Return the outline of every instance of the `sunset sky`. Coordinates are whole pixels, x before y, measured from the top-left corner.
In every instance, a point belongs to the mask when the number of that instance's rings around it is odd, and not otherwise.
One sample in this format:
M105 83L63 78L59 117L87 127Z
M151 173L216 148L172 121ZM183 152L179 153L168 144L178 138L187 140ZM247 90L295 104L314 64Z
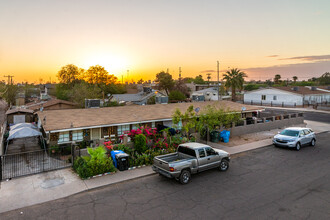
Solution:
M330 69L330 0L278 0L274 1L262 0L124 0L117 1L105 0L48 0L8 0L0 2L0 75L14 75L14 82L28 81L37 83L41 77L45 81L55 81L57 72L66 64L73 64L86 69L90 66L99 64L118 77L127 79L127 70L129 70L129 80L146 79L154 80L157 73L168 68L174 79L178 77L179 67L182 67L182 77L194 77L201 74L205 77L207 72L211 72L214 80L216 79L216 61L220 60L220 71L224 72L230 68L238 68L245 71L250 79L263 80L273 78L275 74L281 74L283 79L296 75L301 80L319 76Z

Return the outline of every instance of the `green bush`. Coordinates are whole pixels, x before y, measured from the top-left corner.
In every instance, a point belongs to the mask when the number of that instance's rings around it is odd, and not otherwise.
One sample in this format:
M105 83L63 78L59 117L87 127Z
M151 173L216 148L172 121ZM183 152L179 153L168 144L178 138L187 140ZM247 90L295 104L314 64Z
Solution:
M146 136L142 134L139 134L135 136L134 142L135 150L140 154L144 153L147 149L146 142Z
M88 152L90 156L90 157L86 156L77 158L74 163L73 168L78 174L82 179L85 179L92 176L109 172L114 172L115 170L112 159L111 158L106 156L106 151L103 146L94 149L92 148L88 148Z
M181 101L182 101L186 100L186 97L183 93L179 91L174 90L170 92L169 97L170 100Z

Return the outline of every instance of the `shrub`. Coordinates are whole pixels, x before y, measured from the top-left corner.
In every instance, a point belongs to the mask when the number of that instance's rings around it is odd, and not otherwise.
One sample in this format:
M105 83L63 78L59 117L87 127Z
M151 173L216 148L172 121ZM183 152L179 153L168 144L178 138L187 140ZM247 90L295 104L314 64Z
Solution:
M106 151L103 146L101 146L94 149L92 148L88 148L88 152L90 156L90 157L86 156L77 158L74 163L73 168L79 175L82 179L85 179L92 176L109 172L114 172L115 170L112 159L106 155Z
M174 90L175 91L171 91L169 95L169 99L171 100L178 101L183 101L187 98L186 97L182 92Z
M146 136L142 134L137 134L139 135L136 135L134 140L135 150L140 154L141 154L146 151L147 147L146 146Z

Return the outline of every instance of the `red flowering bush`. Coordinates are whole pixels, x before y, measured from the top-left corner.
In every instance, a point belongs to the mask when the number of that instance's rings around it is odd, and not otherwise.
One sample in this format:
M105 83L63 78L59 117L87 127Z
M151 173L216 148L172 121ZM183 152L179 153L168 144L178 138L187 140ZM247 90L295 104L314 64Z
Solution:
M112 142L110 141L106 141L108 142L104 142L104 146L109 150L111 151L113 147Z

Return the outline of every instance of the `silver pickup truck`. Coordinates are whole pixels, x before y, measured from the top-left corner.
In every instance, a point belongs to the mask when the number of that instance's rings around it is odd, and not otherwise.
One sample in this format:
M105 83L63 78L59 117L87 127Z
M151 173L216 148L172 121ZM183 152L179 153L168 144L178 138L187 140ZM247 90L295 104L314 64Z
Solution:
M198 173L208 169L217 168L221 171L225 171L229 168L230 154L222 150L214 149L207 145L198 143L187 143L179 145L176 153L158 156L154 158L153 163L152 169L156 172L160 174L170 178L174 178L179 181L183 184L189 183L192 174Z

